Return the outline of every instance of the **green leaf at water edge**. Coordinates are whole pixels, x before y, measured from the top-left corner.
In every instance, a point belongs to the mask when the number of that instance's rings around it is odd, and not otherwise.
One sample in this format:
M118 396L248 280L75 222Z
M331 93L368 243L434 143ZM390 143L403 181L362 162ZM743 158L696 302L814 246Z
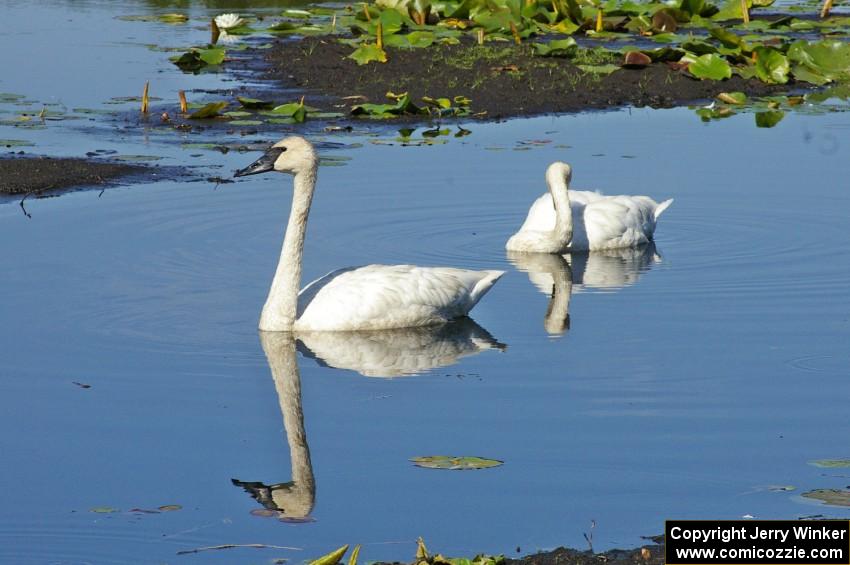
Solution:
M226 53L225 48L211 48L199 50L198 52L200 59L209 65L219 65L224 61Z
M716 98L721 101L728 104L741 105L745 104L747 101L747 97L745 93L737 91L733 92L722 92L717 95Z
M790 69L788 58L775 48L759 46L754 49L754 53L756 60L756 74L763 82L777 84L783 84L787 82Z
M458 470L466 470L490 468L502 465L503 461L470 456L422 456L409 459L417 466L435 469Z
M757 112L755 115L756 126L760 128L771 128L778 124L784 117L785 113L781 110L768 110L770 111Z
M362 44L348 57L353 59L360 65L368 64L370 62L376 61L384 63L387 62L387 56L385 51L376 44Z
M179 24L186 23L190 18L186 15L178 13L168 13L166 14L162 14L156 17L159 21L164 23Z
M274 103L270 101L266 101L254 98L240 97L237 96L237 100L241 105L242 107L250 109L271 109L274 105Z
M689 72L698 78L702 79L719 80L731 78L731 68L728 62L721 57L715 54L707 54L699 57L694 61L688 65Z
M189 119L204 119L217 117L220 113L229 103L225 101L208 103L188 116Z
M801 40L793 43L788 50L788 58L793 61L826 78L833 80L850 77L850 44L837 40L827 40L811 43Z
M554 40L547 43L534 43L533 46L536 55L547 57L555 57L553 56L568 57L574 55L578 48L576 40L571 37L561 40Z

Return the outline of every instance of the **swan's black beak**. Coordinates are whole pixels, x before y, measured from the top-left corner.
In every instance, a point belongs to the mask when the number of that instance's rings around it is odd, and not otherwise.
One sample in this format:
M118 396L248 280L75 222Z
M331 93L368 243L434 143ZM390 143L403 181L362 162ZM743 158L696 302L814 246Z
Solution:
M237 171L234 175L234 177L239 177L258 174L275 170L274 169L274 165L280 154L284 152L286 148L271 147L265 154L248 166Z

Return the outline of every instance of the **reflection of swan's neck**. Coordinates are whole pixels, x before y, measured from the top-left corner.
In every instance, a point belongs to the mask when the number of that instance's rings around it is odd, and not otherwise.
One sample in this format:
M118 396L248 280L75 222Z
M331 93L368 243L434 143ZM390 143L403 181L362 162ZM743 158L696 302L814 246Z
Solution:
M563 269L553 269L551 273L553 280L553 288L546 314L544 320L544 328L550 334L562 334L569 330L570 326L570 321L569 308L572 290L572 275L570 267L564 262Z
M566 249L572 238L573 228L572 215L568 193L568 184L571 177L571 170L568 164L556 162L548 167L546 174L546 179L549 190L552 197L556 215L556 221L553 236L557 242L561 244L562 249Z
M272 496L276 506L291 517L303 517L309 515L314 502L315 490L315 483L307 441L301 402L300 376L297 364L295 343L292 334L279 332L273 333L261 332L261 340L273 377L282 413L290 451L292 470L292 486L287 489L272 490Z
M266 331L291 331L297 315L297 303L301 274L303 249L309 212L316 181L317 169L315 165L295 174L293 196L291 210L280 258L270 291L261 315L259 329Z

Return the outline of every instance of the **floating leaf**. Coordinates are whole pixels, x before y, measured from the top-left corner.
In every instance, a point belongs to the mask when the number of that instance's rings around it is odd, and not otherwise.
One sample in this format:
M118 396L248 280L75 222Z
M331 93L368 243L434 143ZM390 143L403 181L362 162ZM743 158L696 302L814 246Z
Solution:
M688 65L689 72L698 78L702 79L719 80L731 78L731 68L726 60L715 54L707 54L699 57Z
M34 143L25 140L5 139L0 139L0 146L7 147L5 148L28 146L34 146Z
M217 117L220 114L221 110L228 106L228 102L224 101L219 102L213 102L205 105L188 116L189 119L205 119Z
M722 92L717 95L717 99L728 104L741 105L746 103L747 97L745 93L735 91L737 92Z
M258 99L253 98L241 97L237 97L237 101L245 108L252 109L269 109L273 107L274 103L270 101L266 101Z
M809 464L817 467L826 468L837 468L850 467L850 459L824 459L822 460L814 460L809 462Z
M778 124L784 117L785 113L780 110L768 110L770 111L757 112L755 115L756 126L760 128L771 128Z
M289 103L287 104L280 105L271 110L268 114L287 116L292 119L296 123L301 123L306 119L307 111L303 103Z
M229 123L233 126L253 126L262 125L263 122L259 120L233 120Z
M178 13L168 13L166 14L162 14L156 17L158 20L165 23L178 24L187 22L190 18L186 15Z
M561 40L554 40L547 43L534 43L533 47L537 55L547 57L568 57L574 55L578 50L577 42L571 37Z
M488 459L477 457L463 456L459 457L451 456L422 456L409 459L417 466L436 469L461 470L481 469L499 466L503 464L503 461Z
M182 506L177 504L170 504L172 505L167 505L159 506L158 509L159 511L166 512L177 511L182 509Z
M90 509L90 512L97 513L113 513L120 512L120 510L110 507L106 506L103 506L99 507L95 507Z
M348 58L354 59L359 65L363 65L375 61L384 63L387 62L387 56L385 51L376 44L361 44Z
M347 544L329 553L310 562L309 565L336 565L341 559L347 551L349 546Z
M801 494L802 497L821 501L825 504L836 506L850 506L850 490L834 489L818 489Z
M822 76L827 79L833 80L850 77L850 44L837 40L828 40L812 43L808 43L802 40L793 43L788 50L788 59L806 67L811 71Z
M199 50L198 52L200 59L209 65L219 65L224 61L226 52L224 48L211 48Z

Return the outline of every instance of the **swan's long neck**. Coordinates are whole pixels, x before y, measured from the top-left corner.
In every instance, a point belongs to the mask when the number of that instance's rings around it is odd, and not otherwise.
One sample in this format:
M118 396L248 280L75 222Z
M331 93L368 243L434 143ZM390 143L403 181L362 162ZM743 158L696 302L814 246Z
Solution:
M553 236L562 246L562 250L566 249L571 242L573 231L573 223L569 197L568 194L567 173L560 167L552 166L547 172L547 182L554 204L556 216L556 222Z
M317 177L317 166L295 173L292 205L284 239L281 254L272 285L261 315L259 329L266 331L291 331L297 316L297 307L301 276L303 251L308 217Z

